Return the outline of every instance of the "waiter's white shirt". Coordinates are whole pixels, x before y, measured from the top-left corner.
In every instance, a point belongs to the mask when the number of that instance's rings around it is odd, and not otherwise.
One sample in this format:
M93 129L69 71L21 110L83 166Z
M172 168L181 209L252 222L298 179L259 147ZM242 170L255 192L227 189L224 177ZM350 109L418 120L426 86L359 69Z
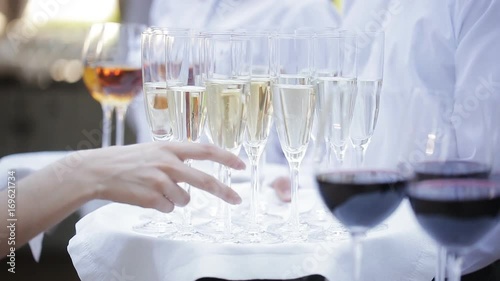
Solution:
M403 117L408 110L411 93L416 89L446 91L455 97L455 107L460 126L456 127L458 152L468 156L471 152L467 143L470 139L491 137L495 131L488 132L480 131L475 116L481 111L493 109L489 119L496 127L496 134L500 129L500 60L499 56L500 44L500 0L481 0L477 1L463 0L372 0L368 1L356 0L345 0L343 26L361 31L385 30L386 37L384 79L382 88L379 120L371 143L367 151L366 160L368 164L376 161L389 164L399 161L398 149L403 149L401 142L402 136L412 124L406 124ZM500 225L494 232L466 257L464 265L464 272L470 272L480 268L500 258ZM494 153L497 159L494 169L499 170L500 144L497 138ZM425 108L421 108L421 116L425 119Z

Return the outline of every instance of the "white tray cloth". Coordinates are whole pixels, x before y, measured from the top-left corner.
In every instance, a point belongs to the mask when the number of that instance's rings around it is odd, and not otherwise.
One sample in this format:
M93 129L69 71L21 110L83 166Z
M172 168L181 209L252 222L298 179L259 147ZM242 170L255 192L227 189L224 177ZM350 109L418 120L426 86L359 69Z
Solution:
M225 244L179 241L174 241L136 233L131 228L140 223L139 217L145 210L134 206L113 203L99 209L80 220L76 226L76 234L70 241L68 250L79 275L82 281L117 280L121 281L158 280L194 280L204 277L213 277L233 280L260 279L290 279L315 274L323 275L331 281L338 280L350 280L352 268L351 243L347 240L335 242L261 245ZM363 244L362 280L381 281L430 281L435 273L435 246L419 228L410 210L408 202L404 201L398 210L386 221L388 229L369 233Z

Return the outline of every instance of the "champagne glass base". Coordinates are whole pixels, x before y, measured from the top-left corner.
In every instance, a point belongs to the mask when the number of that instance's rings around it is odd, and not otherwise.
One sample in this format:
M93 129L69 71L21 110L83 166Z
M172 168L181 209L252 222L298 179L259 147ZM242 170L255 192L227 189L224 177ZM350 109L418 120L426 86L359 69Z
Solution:
M238 239L240 234L243 232L243 229L237 225L233 224L231 228L231 232L227 232L224 226L224 223L220 220L216 220L203 224L199 225L195 228L201 232L214 237L215 242L224 243L241 243Z
M310 232L316 231L322 228L315 226L309 224L301 223L297 225L287 222L286 223L276 224L270 225L267 230L272 233L275 233L283 237L283 242L304 242L308 241L308 237Z
M349 240L351 236L349 232L345 227L341 226L340 227L336 224L332 224L331 226L326 229L310 233L309 238L308 236L309 241L320 242L328 241L329 242L344 240Z
M172 222L164 221L148 221L148 222L137 225L132 227L133 231L144 234L172 234L177 232L178 231L174 224Z
M276 244L281 243L284 241L282 237L280 235L265 231L263 232L262 232L245 233L245 235L241 235L237 238L239 242L239 243L246 244Z
M212 236L199 232L193 229L188 232L189 231L181 231L176 233L159 236L159 238L177 241L185 241L206 242L214 242L217 240Z

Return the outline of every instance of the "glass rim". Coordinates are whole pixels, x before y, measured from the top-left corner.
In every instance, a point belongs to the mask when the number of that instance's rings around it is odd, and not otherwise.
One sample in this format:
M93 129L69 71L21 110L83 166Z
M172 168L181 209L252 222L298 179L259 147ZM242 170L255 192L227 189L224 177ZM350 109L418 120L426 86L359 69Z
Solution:
M440 197L441 196L433 196L423 191L423 189L428 189L437 190L438 188L457 189L473 189L482 188L491 190L492 192L484 193L484 189L482 194L477 193L469 198L462 198L461 201L471 201L480 200L486 198L490 198L492 199L500 197L500 182L496 180L487 178L440 178L438 179L430 179L414 182L410 182L406 189L407 195L416 198L444 201L453 201L453 200Z

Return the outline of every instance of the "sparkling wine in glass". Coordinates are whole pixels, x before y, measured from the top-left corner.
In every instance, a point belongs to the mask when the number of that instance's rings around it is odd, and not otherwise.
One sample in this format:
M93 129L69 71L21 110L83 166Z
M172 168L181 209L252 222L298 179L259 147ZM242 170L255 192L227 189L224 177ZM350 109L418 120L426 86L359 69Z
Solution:
M95 65L96 74L103 91L109 103L115 107L116 111L117 124L116 129L116 145L123 145L124 137L124 122L125 114L130 103L142 90L141 47L141 33L147 28L143 25L137 24L104 23L101 35L97 49L97 57Z
M206 55L206 64L207 73L205 85L206 89L207 126L211 140L215 145L236 155L239 154L243 142L247 113L247 104L250 93L250 47L248 38L239 35L233 32L212 32L207 34L206 44L207 48ZM224 202L224 230L221 237L224 241L237 242L231 219L231 207ZM225 166L220 166L221 181L231 187L231 169Z
M324 120L324 123L318 124L318 128L325 128L317 133L323 135L326 145L326 161L332 161L331 151L333 150L337 160L341 166L344 161L348 146L350 133L357 93L356 48L356 38L355 34L351 32L332 30L326 30L317 33L313 41L314 45L314 68L315 72L314 77L318 92L316 115L319 120Z
M176 141L183 142L198 143L201 137L205 124L206 113L205 86L205 82L203 78L205 75L205 44L206 36L202 35L195 31L186 32L182 31L170 31L166 37L166 62L167 100L170 107L170 120L173 131L173 137ZM179 232L175 239L203 241L212 241L213 237L200 232L197 228L192 226L191 207L189 204L183 208L183 218L182 222L179 226ZM187 193L191 195L191 186L185 182L184 187ZM184 164L191 166L193 160L187 159Z
M351 141L354 147L357 165L363 165L365 153L375 129L377 123L382 85L383 78L384 60L385 33L381 31L377 32L362 32L356 36L362 37L363 43L354 49L357 53L357 94L355 103L350 135Z
M153 141L168 141L172 140L173 134L170 125L170 116L169 112L170 108L167 99L166 76L165 65L166 57L165 53L166 49L166 36L164 30L150 27L143 32L141 36L141 57L145 109L149 126ZM134 231L150 234L172 234L178 231L171 219L171 215L167 215L156 212L145 222L133 227Z
M281 240L278 235L268 232L263 225L266 221L259 221L260 191L260 161L268 139L272 123L273 108L272 99L272 83L271 56L274 40L273 31L260 30L260 31L247 32L245 35L249 38L251 46L251 72L250 93L247 104L247 119L245 133L245 139L243 145L250 161L251 169L251 195L249 221L245 221L246 227L240 238L248 243L270 243L277 242Z
M114 107L108 100L102 88L96 72L97 48L99 44L102 34L105 25L100 23L98 24L93 24L90 29L86 37L82 53L82 59L84 67L83 80L92 97L101 104L103 114L102 129L102 147L108 147L111 143L111 129L112 115Z
M280 32L276 39L276 50L273 63L275 79L273 86L273 107L274 119L281 147L289 164L291 179L291 205L288 220L284 224L270 225L270 230L276 231L288 241L306 241L310 225L300 223L298 204L298 192L300 165L305 155L310 139L316 103L316 88L313 82L312 61L312 46L311 37L307 35L300 35L293 32Z

